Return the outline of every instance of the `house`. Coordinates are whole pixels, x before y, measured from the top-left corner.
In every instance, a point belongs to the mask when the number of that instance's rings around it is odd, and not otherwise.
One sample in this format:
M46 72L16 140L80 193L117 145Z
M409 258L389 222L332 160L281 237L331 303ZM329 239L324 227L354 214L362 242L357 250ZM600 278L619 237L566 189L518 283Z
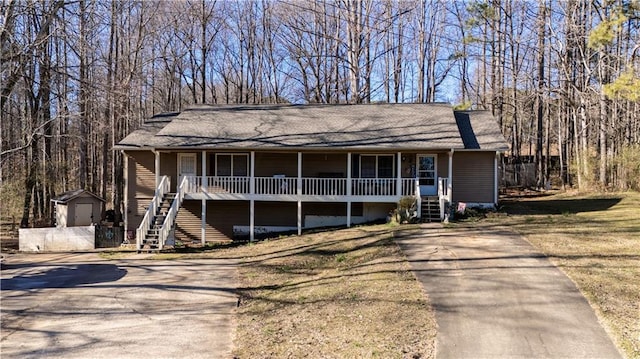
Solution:
M55 206L55 211L56 227L59 228L79 226L88 226L94 223L100 222L104 211L105 200L92 193L81 189L65 192L51 199Z
M465 202L469 205L495 206L498 194L498 156L509 148L494 118L485 111L454 111L446 104L369 104L365 105L249 105L197 106L180 112L154 116L116 145L125 156L126 206L125 221L127 230L135 230L138 248L161 248L172 238L185 242L221 241L245 235L251 239L268 232L300 232L309 228L362 223L386 217L403 196L414 196L418 202L418 214L424 219L442 220L447 202Z

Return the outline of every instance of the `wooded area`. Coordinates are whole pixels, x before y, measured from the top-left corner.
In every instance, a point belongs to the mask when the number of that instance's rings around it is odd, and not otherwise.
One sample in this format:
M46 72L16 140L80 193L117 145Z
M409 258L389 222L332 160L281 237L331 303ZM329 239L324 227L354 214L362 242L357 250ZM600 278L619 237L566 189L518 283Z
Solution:
M50 197L70 189L84 188L106 198L119 218L123 197L123 156L110 148L154 113L179 110L191 104L210 103L216 104L425 102L444 101L463 108L492 110L512 147L503 164L518 167L524 160L535 164L536 187L554 184L585 189L640 189L640 0L447 1L392 0L126 1L2 0L0 16L1 79L0 118L0 217L19 217L23 226L51 219Z

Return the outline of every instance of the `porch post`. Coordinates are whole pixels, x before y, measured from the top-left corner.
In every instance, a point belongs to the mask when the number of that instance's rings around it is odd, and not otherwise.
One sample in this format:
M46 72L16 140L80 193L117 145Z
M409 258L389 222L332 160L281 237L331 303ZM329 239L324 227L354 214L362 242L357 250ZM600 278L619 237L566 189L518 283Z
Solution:
M497 208L498 202L498 194L499 196L498 189L498 159L500 155L500 154L497 150L494 159L494 204Z
M153 150L153 151L155 155L155 165L154 163L155 169L155 188L157 189L160 183L160 152L156 150Z
M203 246L206 242L206 226L207 200L203 198L201 201L202 202L201 207L201 243Z
M352 161L351 152L347 153L347 186L346 190L347 196L347 227L350 228L351 226L351 206L352 184L351 172L352 165Z
M124 204L122 216L124 224L124 239L128 239L127 235L128 233L128 215L129 195L128 197L129 189L129 180L128 176L129 162L129 158L125 151L121 150L123 161L124 168L123 170L124 192L123 197Z
M452 148L450 152L448 152L448 175L447 188L448 198L451 203L452 200L452 191L453 171L452 158L454 153L454 149Z
M255 205L254 201L255 189L255 151L251 151L250 156L250 160L251 164L250 169L250 242L255 240Z
M296 191L298 199L297 202L297 225L298 235L302 235L302 203L300 199L302 194L302 152L298 152L298 166L297 189Z
M402 187L401 166L401 152L397 152L397 163L396 168L397 173L396 180L396 195L400 197L401 195L402 197Z
M202 151L202 153L201 158L202 156L201 163L201 174L202 180L200 181L201 187L207 188L205 187L208 185L205 179L207 175L206 162L206 151Z

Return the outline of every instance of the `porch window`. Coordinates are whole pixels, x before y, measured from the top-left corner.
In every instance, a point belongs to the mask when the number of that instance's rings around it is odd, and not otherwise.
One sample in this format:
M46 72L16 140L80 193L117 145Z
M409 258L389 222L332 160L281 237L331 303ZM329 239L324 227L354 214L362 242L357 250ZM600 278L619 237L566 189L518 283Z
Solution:
M249 170L249 163L248 154L216 154L215 176L225 176L244 177L248 176Z
M360 155L360 178L394 178L394 155Z

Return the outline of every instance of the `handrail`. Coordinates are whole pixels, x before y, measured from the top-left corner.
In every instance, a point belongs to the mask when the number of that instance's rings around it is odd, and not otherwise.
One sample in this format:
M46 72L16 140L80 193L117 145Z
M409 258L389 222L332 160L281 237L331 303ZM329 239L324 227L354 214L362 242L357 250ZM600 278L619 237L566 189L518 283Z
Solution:
M159 231L158 241L158 248L160 251L163 247L175 222L176 217L180 207L184 198L185 190L191 183L189 176L185 176L176 191L176 195Z
M156 217L158 208L164 196L164 194L169 192L170 188L170 176L163 176L159 184L155 190L154 195L149 206L146 211L140 224L136 230L136 249L141 251L142 247L142 242L145 237L147 232L150 228L151 220Z
M418 178L416 178L415 181L415 188L414 186L415 192L413 193L415 193L417 204L417 217L420 218L421 218L421 210L422 206L421 203L422 199L420 191L420 183Z
M440 219L444 221L445 215L445 202L451 202L451 198L449 190L449 178L445 177L438 177L438 194L440 210Z

